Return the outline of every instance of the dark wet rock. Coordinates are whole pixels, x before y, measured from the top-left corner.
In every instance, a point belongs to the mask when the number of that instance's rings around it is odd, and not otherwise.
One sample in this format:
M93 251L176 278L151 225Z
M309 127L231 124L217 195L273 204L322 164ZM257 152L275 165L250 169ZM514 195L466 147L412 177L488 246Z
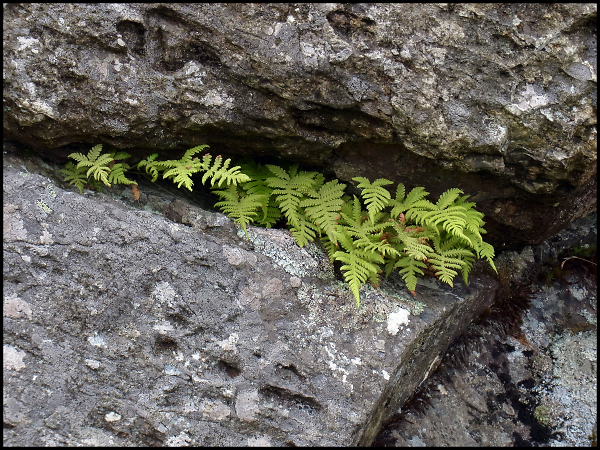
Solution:
M596 97L597 69L595 4L367 4L96 4L8 3L4 5L4 135L63 161L71 151L84 151L98 143L126 150L140 158L158 150L168 157L205 142L217 154L283 157L335 172L345 182L358 175L426 187L435 197L450 187L459 187L472 196L487 218L490 243L502 248L543 242L573 220L596 209Z

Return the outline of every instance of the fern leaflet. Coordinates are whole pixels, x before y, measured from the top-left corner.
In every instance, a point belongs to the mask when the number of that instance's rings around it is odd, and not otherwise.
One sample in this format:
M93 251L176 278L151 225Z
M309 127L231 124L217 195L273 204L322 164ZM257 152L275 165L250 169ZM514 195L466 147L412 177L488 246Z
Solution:
M371 183L366 177L354 177L353 180L360 183L356 186L362 190L361 197L364 199L372 226L374 223L375 215L386 207L391 199L391 196L388 190L382 187L393 183L392 181L385 179L378 179Z
M118 184L127 184L125 185L137 184L137 182L130 180L125 176L124 172L130 169L130 165L123 163L118 163L113 165L108 178L109 183Z
M337 180L333 180L326 183L316 192L309 194L314 198L304 200L299 203L299 207L305 208L306 214L309 219L319 227L324 230L331 242L337 243L336 232L336 228L343 202L342 198L346 184L340 184Z
M155 182L157 179L159 174L159 170L164 170L164 167L160 161L155 161L158 155L157 153L150 155L147 159L143 160L138 163L137 168L140 169L145 166L146 168L146 172L152 174L152 182Z
M79 189L80 193L83 193L84 186L88 183L88 177L84 175L86 169L82 167L78 167L72 162L66 162L65 169L61 169L61 171L65 176L64 181L69 181L69 184L74 185Z
M114 159L113 155L107 154L100 155L103 146L100 144L93 147L90 151L87 156L80 153L73 153L68 156L78 161L77 168L85 167L89 167L86 176L89 177L93 174L94 180L101 181L107 186L111 186L108 180L108 175L111 169L109 165Z
M359 291L361 284L369 279L373 280L378 278L380 269L378 264L383 264L384 260L379 254L373 251L361 249L355 246L351 236L342 231L339 235L340 242L345 251L341 250L336 251L332 257L344 263L340 268L354 295L358 307L360 307L360 296Z
M297 172L297 166L292 166L289 171L289 175L284 169L274 165L267 165L267 168L276 176L267 178L265 181L269 187L273 188L273 192L277 205L281 210L291 226L299 230L302 228L299 209L300 202L305 199L308 193L314 190L316 182L315 177L317 172Z
M252 194L248 195L239 191L237 187L232 185L225 190L214 190L215 193L225 201L215 203L215 207L219 207L225 213L230 217L235 218L234 222L239 223L248 239L247 226L257 214L257 210L268 200L265 196L258 194Z

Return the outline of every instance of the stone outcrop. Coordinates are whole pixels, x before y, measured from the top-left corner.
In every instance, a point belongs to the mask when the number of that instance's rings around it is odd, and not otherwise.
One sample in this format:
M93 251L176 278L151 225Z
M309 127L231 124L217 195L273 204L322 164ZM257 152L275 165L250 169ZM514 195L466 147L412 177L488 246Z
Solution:
M499 284L485 274L473 275L468 288L458 281L452 290L433 279L418 285L416 301L398 278L391 277L376 290L365 285L359 311L348 286L336 279L324 253L312 244L300 250L286 231L249 227L250 241L227 217L172 198L154 185L143 186L141 198L135 202L129 190L115 185L103 194L61 189L56 169L36 159L25 160L5 151L3 177L4 370L3 374L4 444L11 446L44 445L220 445L341 445L370 444L383 420L408 397L438 364L439 358L456 335L495 298Z
M597 272L596 262L597 215L593 213L587 217L573 222L556 236L540 245L525 248L520 252L504 252L497 261L510 260L514 269L512 282L520 286L513 297L493 306L490 312L467 328L467 332L452 344L436 371L404 406L400 414L393 416L375 440L374 445L388 447L593 447L597 439Z
M4 135L62 160L74 149L104 143L142 157L155 150L173 154L199 144L209 144L216 153L278 156L333 170L336 177L346 181L358 175L424 186L436 196L449 187L459 187L472 196L486 216L490 242L500 248L542 242L574 219L596 209L596 4L268 4L9 4L4 4Z

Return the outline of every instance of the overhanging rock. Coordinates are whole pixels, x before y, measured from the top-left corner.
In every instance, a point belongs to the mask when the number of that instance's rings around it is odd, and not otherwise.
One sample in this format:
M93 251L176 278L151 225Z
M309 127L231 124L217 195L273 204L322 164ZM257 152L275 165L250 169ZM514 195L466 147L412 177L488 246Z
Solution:
M251 229L251 243L238 237L227 217L179 205L182 225L150 212L131 208L133 202L87 191L82 195L61 189L47 177L25 170L21 160L5 155L4 162L4 445L344 445L369 444L383 418L410 394L435 366L440 354L476 313L492 303L498 284L484 275L473 277L469 288L458 282L453 290L429 280L418 286L418 303L397 280L389 280L381 289L363 288L361 309L357 311L350 289L333 277L324 257L315 247L300 250L283 230Z
M97 144L130 152L136 159L158 151L169 160L198 144L208 144L216 154L280 157L334 171L337 178L348 183L353 177L386 178L412 187L423 186L436 197L449 188L461 188L486 216L488 241L499 249L513 249L542 242L574 220L596 210L597 106L596 3L477 4L473 3L186 3L4 3L3 135L62 161L73 151L85 151Z

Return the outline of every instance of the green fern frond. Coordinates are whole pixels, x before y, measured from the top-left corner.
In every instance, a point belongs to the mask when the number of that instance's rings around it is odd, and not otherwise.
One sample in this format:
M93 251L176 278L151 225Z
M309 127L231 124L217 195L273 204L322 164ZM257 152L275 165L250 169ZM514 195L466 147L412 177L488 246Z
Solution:
M420 215L420 219L426 221L424 222L433 227L440 228L455 236L461 237L468 241L469 239L463 232L466 222L466 215L462 206L450 206L445 209L440 211L433 211Z
M270 228L278 222L283 216L280 210L277 206L273 198L269 198L269 201L267 205L262 207L262 214L257 218L256 222L261 225L267 227L265 228ZM267 197L265 194L248 194L251 195L264 195Z
M336 232L337 220L341 217L340 212L343 202L342 198L346 184L339 184L337 180L333 180L324 184L317 192L311 193L312 198L303 200L299 204L299 208L304 208L308 218L325 232L330 240L335 244L337 241Z
M362 238L355 241L355 246L362 249L366 251L370 251L378 253L384 257L400 257L401 253L393 246L388 242L384 240L380 240L384 232L380 232L378 235L374 235L372 239Z
M328 239L326 235L325 235L320 238L319 243L323 246L327 253L329 261L332 265L335 261L334 254L339 248L339 243L338 245L334 244Z
M453 188L447 190L441 195L436 203L437 210L442 210L455 203L455 201L463 191L457 188Z
M401 183L399 183L395 198L390 200L389 205L393 207L390 213L392 218L397 219L401 213L403 213L410 208L414 208L416 203L423 201L422 206L426 206L431 203L422 199L429 194L423 187L417 187L411 190L411 192L404 198L405 186Z
M493 259L495 255L495 253L494 249L492 245L488 243L482 242L481 247L479 251L479 257L481 258L485 258L494 270L494 271L498 272L494 264Z
M137 185L137 182L128 179L125 175L125 171L129 170L130 166L124 163L118 163L113 165L108 178L109 183L118 184L124 184L128 185L135 184Z
M308 242L312 242L319 233L320 232L320 228L309 220L307 220L305 216L299 216L299 227L291 227L290 229L291 233L299 247L304 247Z
M422 261L416 260L409 257L404 257L406 258L401 258L395 263L393 267L401 270L397 271L400 273L409 291L414 295L415 295L417 280L417 274L423 276L424 272L420 269L424 269L428 266Z
M223 164L221 156L216 156L213 165L208 167L202 178L203 185L209 177L211 181L211 186L214 186L218 181L218 188L225 181L227 185L236 185L239 183L244 183L250 181L251 179L248 175L241 173L239 165L228 169L231 159L227 159Z
M83 193L84 186L88 183L88 177L84 174L86 170L82 167L80 168L76 166L73 162L67 162L64 169L59 170L65 175L64 181L69 181L69 184L74 185L79 189L80 193Z
M95 180L103 182L106 186L111 186L108 180L108 175L111 170L109 165L114 159L112 154L105 154L101 155L102 145L100 144L93 147L90 151L87 156L80 153L73 153L69 155L69 157L78 161L77 168L85 167L89 167L89 168L86 174L87 177L93 176Z
M96 161L102 149L102 144L98 144L91 149L87 156L80 153L71 153L68 157L74 159L79 162L90 162ZM84 166L79 166L82 167Z
M360 307L360 296L359 291L361 284L374 276L378 276L379 268L379 264L383 264L383 258L377 253L360 249L355 249L350 252L338 251L333 254L335 259L344 263L340 268L343 273L344 278L349 285L356 299L357 307Z
M339 224L343 226L346 232L357 240L362 238L369 239L373 235L378 233L385 228L392 225L387 222L377 222L373 225L362 219L368 217L368 214L362 210L360 201L354 196L353 200L344 204L340 213L341 217Z
M113 154L112 155L113 159L115 160L119 160L126 159L131 157L131 155L126 152L118 152Z
M442 281L453 287L453 279L457 274L457 270L461 270L466 263L461 259L443 255L436 253L429 258L429 262L436 271L436 276Z
M269 169L251 160L245 159L240 164L240 168L241 172L247 175L251 180L240 185L245 190L247 194L254 194L265 195L269 200L268 204L262 209L263 214L255 222L259 224L269 228L281 219L282 215L277 205L274 198L272 197L273 189L267 185L265 180L273 175Z
M183 157L179 160L168 160L160 162L157 165L164 169L171 168L163 173L163 179L172 178L174 183L178 183L177 187L180 188L182 184L192 192L193 181L191 179L191 175L209 169L207 168L206 157L210 162L210 155L205 155L202 161L193 157L194 155L208 147L208 145L202 145L193 148L186 151Z
M426 242L434 235L429 227L423 228L418 231L415 231L415 227L408 227L404 224L397 222L391 222L396 235L389 239L390 243L404 252L411 258L423 261L427 259L434 251Z
M259 194L271 196L273 189L266 184L266 179L272 176L272 172L266 167L254 162L253 160L247 161L240 163L241 171L252 179L250 181L243 183L242 187L248 194Z
M382 187L393 183L392 181L385 179L378 179L371 183L366 177L354 177L353 180L360 183L356 186L362 190L361 195L365 202L368 211L371 224L374 224L375 219L375 215L386 207L391 199L391 196L388 190Z
M268 200L265 196L256 194L250 195L240 192L236 186L231 185L225 190L215 190L214 192L220 197L225 200L214 204L230 217L235 218L234 222L240 224L247 238L249 239L246 226L258 215L257 210Z
M308 193L314 190L316 172L297 172L297 166L292 166L288 172L278 166L272 165L267 165L267 168L277 177L269 177L265 181L269 187L273 188L273 194L277 204L288 221L294 228L301 229L299 205L301 201L305 199Z
M175 167L163 173L163 179L173 178L173 182L176 183L178 188L180 188L182 184L189 190L192 191L193 182L190 177L190 176L198 172L194 170L193 166L178 166L180 167Z
M144 167L146 167L146 173L150 173L152 176L152 182L155 182L157 179L159 174L159 170L164 170L164 167L160 161L155 161L158 155L157 153L151 155L146 159L139 162L137 166L138 170L140 170Z

